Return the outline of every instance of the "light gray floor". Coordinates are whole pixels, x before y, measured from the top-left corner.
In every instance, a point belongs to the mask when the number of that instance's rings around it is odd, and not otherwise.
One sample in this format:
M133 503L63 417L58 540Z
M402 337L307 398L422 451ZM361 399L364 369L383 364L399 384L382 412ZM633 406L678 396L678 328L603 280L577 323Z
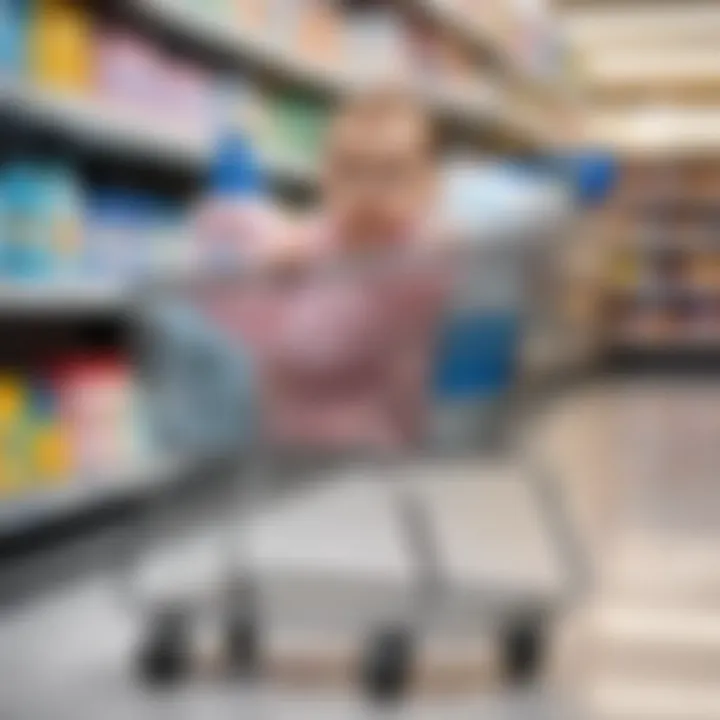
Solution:
M358 698L335 695L311 696L221 684L198 683L177 691L150 694L132 676L130 663L136 634L136 626L131 615L119 605L115 589L107 577L99 576L70 586L47 597L3 613L0 617L0 717L4 720L145 720L222 720L226 718L336 720L385 717L384 713L369 708ZM560 708L548 699L534 694L523 697L465 698L459 701L413 702L398 711L397 716L443 720L453 718L538 720L559 718Z

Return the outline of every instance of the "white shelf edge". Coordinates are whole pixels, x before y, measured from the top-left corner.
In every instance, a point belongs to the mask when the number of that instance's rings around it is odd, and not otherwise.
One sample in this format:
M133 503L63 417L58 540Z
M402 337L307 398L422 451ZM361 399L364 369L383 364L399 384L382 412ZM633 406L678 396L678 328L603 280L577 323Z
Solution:
M111 474L105 477L89 477L70 480L65 486L52 490L37 490L31 494L0 499L0 536L7 536L80 512L141 495L170 482L181 475L181 466L166 462L157 462L138 469Z
M90 284L79 281L75 283L24 284L0 282L0 312L9 310L21 312L25 311L30 312L40 311L60 314L91 311L115 311L123 307L127 299L127 292L124 287L116 283L101 284L97 283Z

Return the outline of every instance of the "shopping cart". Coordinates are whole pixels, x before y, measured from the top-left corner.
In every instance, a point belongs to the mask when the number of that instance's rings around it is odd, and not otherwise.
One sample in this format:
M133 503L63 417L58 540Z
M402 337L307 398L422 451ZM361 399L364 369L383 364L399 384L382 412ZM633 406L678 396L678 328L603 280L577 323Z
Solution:
M262 664L262 603L238 525L247 508L272 499L282 489L302 487L302 478L320 478L331 485L340 467L358 467L383 485L388 507L404 537L415 570L411 603L400 613L371 628L357 669L363 686L373 697L398 697L409 687L419 637L438 613L456 611L446 602L448 577L433 507L442 505L442 485L432 483L435 501L417 491L410 477L448 474L447 466L488 452L487 437L507 439L508 422L499 434L496 419L504 416L519 374L517 361L533 283L541 241L535 238L533 249L502 235L491 242L439 249L407 257L401 253L358 263L272 275L229 268L211 273L192 272L145 288L138 311L140 365L158 438L167 449L190 460L231 458L232 480L237 489L229 515L236 518L210 549L220 568L188 596L171 585L142 600L145 630L139 660L144 675L156 681L177 679L190 670L191 626L199 616L221 619L223 665L243 673L257 673ZM565 588L535 595L515 586L474 588L471 625L480 606L500 632L505 671L511 681L527 681L541 666L547 621L578 591L579 565L568 553L574 546L557 503L540 477L523 477L516 485L523 504L531 503L563 569ZM299 344L314 370L298 382L309 386L314 401L335 387L313 384L336 333L363 362L337 381L344 390L357 381L370 422L350 421L345 412L313 421L272 395L284 383L282 358ZM340 309L339 316L318 325L313 320L316 298ZM370 400L362 389L388 381L382 394ZM390 415L397 419L380 433L377 424ZM398 383L406 386L400 397L391 396ZM289 475L292 481L276 482L278 474Z

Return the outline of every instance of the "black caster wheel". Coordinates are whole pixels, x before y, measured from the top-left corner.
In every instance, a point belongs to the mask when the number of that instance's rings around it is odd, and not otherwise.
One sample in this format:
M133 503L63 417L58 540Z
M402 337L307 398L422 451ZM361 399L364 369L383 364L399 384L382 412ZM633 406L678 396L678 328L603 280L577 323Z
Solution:
M362 666L362 686L367 696L374 701L386 703L400 701L407 691L413 674L416 649L413 634L406 628L399 627L383 630L371 638L365 653Z
M545 657L545 649L546 641L543 621L540 617L521 619L507 627L501 639L504 674L509 683L517 686L528 684L540 674Z
M259 675L261 667L261 649L259 624L251 614L238 614L228 618L226 629L226 647L229 670L233 675L244 677L255 677Z
M261 637L259 617L257 591L253 578L247 574L233 578L228 586L223 613L224 618L225 648L228 671L235 676L252 678L260 674L261 662Z
M138 657L138 669L142 678L151 685L158 686L170 685L178 682L188 673L191 663L191 618L182 610L168 610L154 618Z

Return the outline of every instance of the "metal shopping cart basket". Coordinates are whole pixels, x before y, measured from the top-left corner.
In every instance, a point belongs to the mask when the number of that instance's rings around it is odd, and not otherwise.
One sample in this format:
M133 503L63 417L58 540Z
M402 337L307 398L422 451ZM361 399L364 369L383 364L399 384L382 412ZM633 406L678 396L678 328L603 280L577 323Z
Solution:
M265 507L274 507L284 493L295 498L289 506L314 508L304 523L319 531L328 514L336 517L335 533L343 534L374 501L386 508L385 520L368 519L367 537L382 535L381 523L393 524L402 540L404 561L412 566L407 602L367 618L359 608L366 600L376 611L380 595L358 583L344 597L359 601L352 615L366 624L357 676L372 696L397 697L409 686L422 633L449 617L465 636L482 615L489 617L502 642L503 668L514 680L528 679L539 667L546 621L566 602L577 578L561 511L538 476L491 471L481 460L517 377L517 358L528 306L529 272L540 267L529 249L500 236L497 241L433 251L411 257L388 255L370 262L274 276L231 270L187 275L148 288L139 307L140 362L158 437L172 452L191 458L230 457L236 494L227 512L234 520L206 546L205 558L214 558L216 571L212 578L197 567L208 560L182 561L176 579L198 574L193 594L184 593L170 580L161 591L142 595L145 629L139 660L146 677L173 680L189 670L189 626L201 615L220 625L223 666L254 673L262 663L264 597L242 536L255 526L271 545L293 555L303 543L290 533L284 538L282 514L253 525L246 510L262 499ZM349 375L315 385L314 372L297 380L282 362L297 344L322 371L324 354L333 352L337 334L349 348ZM356 407L316 418L284 403L285 380L293 387L288 394L308 392L311 407L336 391L360 383ZM344 495L350 506L346 523L323 490L336 484L341 468L361 469L362 483L375 488L370 495ZM512 552L502 553L518 536L531 551L531 570L552 565L550 582L545 575L530 590L505 570L517 564ZM466 582L468 562L477 549L463 544L477 543L485 561L501 572L498 580L484 570ZM460 522L456 513L469 505L483 509L479 515ZM321 555L341 541L334 535L314 546ZM520 525L499 533L503 511ZM301 592L285 586L285 599L300 603ZM321 613L327 619L343 604L339 600ZM397 383L407 386L399 400L392 395ZM390 415L395 420L381 432L374 432ZM330 305L334 319L317 320Z

